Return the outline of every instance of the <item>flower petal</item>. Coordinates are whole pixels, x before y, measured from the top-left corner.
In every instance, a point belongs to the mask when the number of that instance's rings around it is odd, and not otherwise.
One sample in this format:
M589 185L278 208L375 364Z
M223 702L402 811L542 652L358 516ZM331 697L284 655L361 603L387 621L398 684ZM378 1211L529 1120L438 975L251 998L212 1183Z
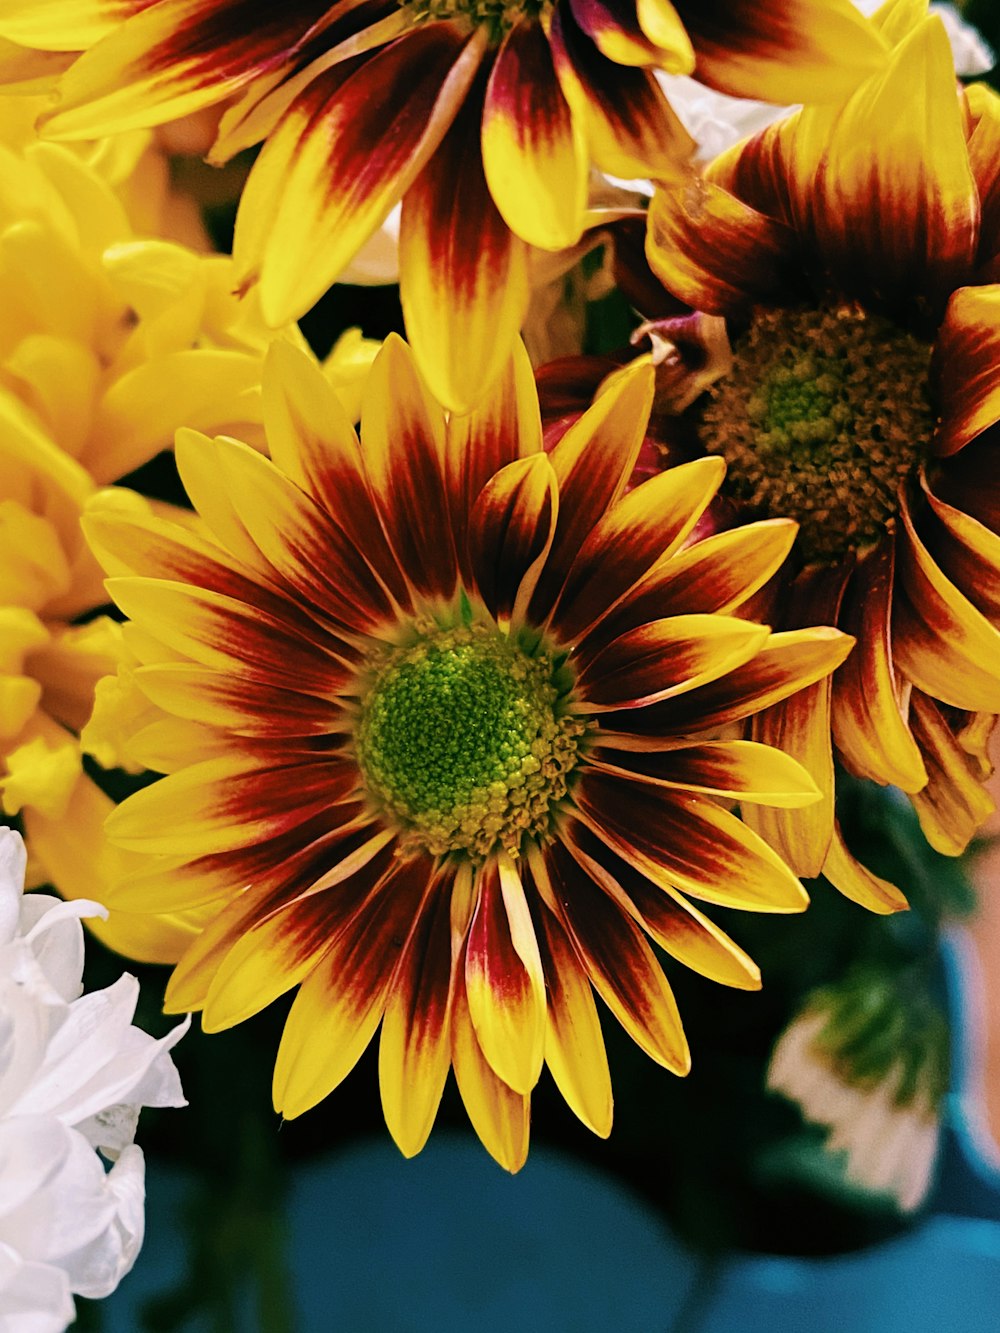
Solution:
M651 622L620 636L589 660L584 654L576 685L588 712L641 707L686 693L737 669L755 656L769 639L769 627L731 617L692 615L674 617Z
M790 912L803 910L809 901L803 889L783 860L755 833L709 798L675 792L583 769L573 796L585 824L604 842L647 877L710 903L752 911Z
M233 250L243 289L259 279L261 307L266 320L277 328L310 308L418 176L445 134L470 86L483 54L483 41L477 34L466 40L451 23L433 23L413 31L365 60L344 79L341 65L320 76L302 93L270 137L252 171L241 204Z
M536 880L549 880L548 896L557 904L561 922L596 990L629 1035L650 1058L680 1076L690 1071L690 1054L673 993L645 938L632 920L599 889L566 850L556 843L549 848L543 862L539 855L532 863Z
M432 866L426 858L397 862L381 883L374 902L355 914L302 985L287 1018L275 1064L273 1090L275 1109L289 1119L299 1116L327 1096L350 1072L370 1041L380 1021L404 943L428 884Z
M903 683L896 677L890 628L895 574L894 543L888 539L863 557L848 583L839 622L842 628L856 638L856 647L835 676L832 694L832 732L840 759L852 773L885 784L893 784L912 794L928 780L920 750L907 724L901 702Z
M537 623L545 620L583 543L604 514L623 494L643 441L653 395L653 373L650 366L639 362L610 384L587 411L567 430L548 456L558 480L560 511L555 540L531 605L531 618Z
M530 1097L514 1091L495 1073L483 1055L471 1020L463 977L459 976L455 982L452 1017L452 1059L459 1090L473 1127L486 1149L505 1170L515 1174L523 1166L528 1154L530 1106Z
M604 56L582 31L568 6L562 3L552 9L549 34L555 70L575 122L584 127L593 158L603 170L627 179L675 179L684 171L695 146L650 71L618 64Z
M546 454L535 454L506 465L487 482L474 504L469 523L469 559L477 590L503 630L523 618L552 543L558 511L558 495L555 475Z
M268 692L267 705L263 710L259 684L242 676L185 663L163 663L137 668L133 678L144 694L164 710L177 716L246 736L276 739L324 735L339 729L340 707L331 700L277 687ZM346 683L349 674L345 671L342 683Z
M788 808L798 808L815 802L820 795L816 784L799 762L775 747L745 740L692 743L667 750L616 751L614 734L602 731L595 746L588 753L588 763L603 771L669 788L725 797L736 801Z
M85 52L60 82L60 102L48 118L47 134L58 138L92 138L176 119L222 100L287 59L325 7L316 0L295 7L294 12L263 10L258 0L231 0L223 9L216 0L162 0L160 4L130 5L136 12L123 20L121 13L102 40Z
M743 814L748 824L764 838L800 876L815 877L821 872L831 837L834 817L834 770L831 731L832 677L827 676L757 714L752 720L751 737L791 755L807 770L822 795L820 800L803 809L790 812L756 806ZM816 621L836 623L851 565L844 560L838 565L809 567L798 575L784 600L783 623L794 629Z
M900 511L902 525L897 548L898 589L894 602L892 629L896 660L903 672L924 692L955 707L971 711L1000 712L1000 633L944 574L915 530L908 501L904 496Z
M510 356L530 301L527 243L512 233L492 198L484 177L481 144L481 90L472 91L437 150L404 198L400 231L400 292L407 330L421 371L439 401L457 412L467 412L499 374Z
M400 566L412 587L424 595L451 598L457 579L457 566L445 479L444 413L425 388L409 348L397 335L389 335L374 362L365 388L361 433L366 470L386 532Z
M747 663L719 679L675 699L669 699L632 712L618 711L613 720L615 729L647 737L706 731L740 720L789 696L821 679L839 666L853 646L853 639L837 630L825 626L802 630L773 633L757 654ZM615 744L622 749L621 738Z
M800 102L841 102L863 78L875 73L885 61L885 48L874 29L848 0L748 0L736 6L724 0L674 0L677 11L694 45L698 79L731 95L756 98L781 105Z
M446 880L433 887L418 911L390 992L382 1025L379 1050L379 1080L386 1125L404 1156L412 1157L422 1149L431 1131L451 1063L450 1014L451 941L449 924L451 881Z
M829 850L823 869L823 874L840 893L874 913L884 915L907 909L908 904L902 893L893 885L870 872L853 857L847 848L838 824L835 823Z
M556 916L542 904L536 910L537 934L547 989L547 1022L545 1038L545 1060L560 1091L572 1110L587 1127L604 1139L610 1134L613 1110L612 1086L603 1036L589 980L575 949Z
M667 470L635 487L610 508L588 535L574 561L552 619L553 628L568 641L579 640L593 623L612 611L650 570L665 563L694 527L715 494L725 472L722 459L704 458Z
M654 882L617 854L582 824L573 823L567 845L588 875L673 957L695 971L721 984L745 990L760 989L760 972L753 960L721 930L677 892L661 882Z
M1000 283L982 287L963 287L951 295L935 347L932 373L936 372L941 419L934 443L936 453L947 456L961 449L983 431L1000 421Z
M465 984L469 1013L482 1053L496 1074L517 1093L529 1094L538 1080L543 1060L545 1027L545 983L539 951L521 879L512 861L502 853L496 865L488 862L479 875L479 899L470 926L465 957Z
M530 244L552 251L575 245L582 232L587 201L588 157L582 133L571 113L556 76L550 47L539 21L524 19L512 27L501 44L487 85L482 120L482 159L486 180L495 204L511 230Z
M928 784L911 798L920 820L922 830L930 845L944 855L959 856L965 851L971 839L995 809L995 802L983 785L985 776L976 760L962 745L935 701L915 690L911 698L911 726L927 765Z
M270 456L279 469L317 502L336 522L367 560L398 606L407 609L407 584L394 559L368 488L361 451L355 430L330 382L310 357L290 343L278 338L268 349L262 375L264 418Z
M694 177L682 183L658 185L650 206L645 255L655 275L672 294L696 309L720 316L740 315L757 300L792 299L801 263L796 235L785 223L756 210L709 179Z

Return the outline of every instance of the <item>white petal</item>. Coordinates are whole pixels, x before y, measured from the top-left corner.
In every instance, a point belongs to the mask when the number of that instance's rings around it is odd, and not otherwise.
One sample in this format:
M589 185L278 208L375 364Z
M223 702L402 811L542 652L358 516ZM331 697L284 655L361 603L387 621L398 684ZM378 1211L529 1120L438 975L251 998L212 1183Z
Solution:
M26 866L26 850L20 834L3 826L0 830L0 944L14 939L17 933Z
M123 1152L120 1159L106 1176L104 1183L106 1196L114 1205L113 1217L109 1225L91 1243L62 1259L73 1291L89 1298L102 1298L114 1290L122 1278L132 1267L143 1242L144 1230L145 1176L143 1153L134 1145L129 1145Z
M58 1267L24 1260L12 1247L0 1243L0 1333L62 1333L76 1315L66 1274Z

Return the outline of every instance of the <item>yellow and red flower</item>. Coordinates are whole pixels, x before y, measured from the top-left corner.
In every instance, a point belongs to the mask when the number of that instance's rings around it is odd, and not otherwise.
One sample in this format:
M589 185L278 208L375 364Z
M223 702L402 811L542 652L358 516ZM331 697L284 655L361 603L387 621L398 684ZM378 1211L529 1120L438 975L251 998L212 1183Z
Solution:
M466 409L507 361L529 299L527 245L553 250L575 244L586 224L590 160L619 176L676 177L692 147L652 71L691 72L725 91L783 101L838 100L884 60L884 43L848 0L756 0L752 3L648 0L304 0L281 6L244 0L7 0L0 9L0 37L29 50L85 52L60 81L61 101L47 120L47 134L63 138L86 137L165 120L232 98L213 153L216 161L267 138L242 200L235 247L244 287L259 283L264 316L277 325L299 316L322 294L398 200L405 197L400 239L402 297L408 330L422 373L440 399L453 408Z
M85 523L140 664L131 674L169 776L127 799L108 821L111 839L148 860L108 900L133 912L199 911L208 923L177 963L166 996L171 1011L201 1010L208 1031L235 1025L298 985L276 1061L275 1106L295 1117L323 1099L351 1070L381 1022L380 1079L387 1124L407 1155L426 1142L450 1065L477 1131L497 1160L515 1170L527 1154L529 1098L545 1061L574 1112L599 1135L610 1132L612 1098L607 1062L591 986L651 1058L683 1075L690 1056L672 993L646 939L718 982L752 990L760 981L752 960L689 900L775 913L801 910L807 899L790 870L725 807L735 802L801 806L817 797L811 778L777 749L719 737L720 728L825 677L848 653L850 638L827 627L779 634L734 614L784 560L796 528L786 520L753 525L686 552L682 544L720 484L722 461L704 458L626 491L652 400L651 368L635 365L546 454L531 370L522 348L472 415L449 419L426 391L406 344L391 337L371 370L359 441L328 387L302 354L279 342L269 352L263 391L270 459L231 439L180 433L176 459L202 527L171 524L111 492L92 502Z
M711 389L689 413L704 447L729 461L728 494L743 515L797 518L799 573L774 583L763 616L787 627L827 620L857 636L858 647L837 675L756 718L753 734L796 754L824 790L824 801L798 816L764 812L752 820L802 875L824 874L848 895L882 912L903 904L902 895L851 859L834 819L834 754L850 772L909 792L929 841L943 853L959 853L993 806L981 783L989 771L984 745L1000 703L1000 498L996 488L1000 411L1000 100L985 87L957 88L947 38L939 20L908 4L886 6L875 19L897 44L888 70L863 84L841 110L804 109L727 151L686 189L662 188L651 206L647 252L652 267L669 291L698 311L703 329L727 323L732 346Z

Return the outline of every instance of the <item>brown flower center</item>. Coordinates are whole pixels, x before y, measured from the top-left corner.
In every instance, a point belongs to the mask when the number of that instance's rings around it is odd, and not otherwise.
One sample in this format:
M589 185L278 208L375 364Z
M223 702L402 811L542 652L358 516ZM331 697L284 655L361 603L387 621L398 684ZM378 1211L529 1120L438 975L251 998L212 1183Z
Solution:
M792 517L800 523L799 550L806 561L830 561L875 542L898 511L898 486L916 461L925 455L936 421L927 395L930 347L883 318L854 308L826 306L812 309L755 311L749 330L735 341L733 371L713 386L703 419L703 437L707 451L723 455L728 463L726 490L758 517Z

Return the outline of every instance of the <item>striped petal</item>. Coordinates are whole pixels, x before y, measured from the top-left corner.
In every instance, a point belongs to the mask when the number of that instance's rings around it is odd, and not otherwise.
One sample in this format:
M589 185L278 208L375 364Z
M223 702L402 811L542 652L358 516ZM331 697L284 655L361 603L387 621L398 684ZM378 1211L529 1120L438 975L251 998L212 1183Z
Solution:
M665 563L692 530L721 483L726 467L721 459L705 458L665 471L634 488L609 509L589 533L575 559L553 616L552 625L568 641L578 640L596 622L613 609L653 567Z
M669 73L690 74L694 68L694 53L688 36L670 0L642 0L636 5L626 0L569 0L571 11L580 29L590 37L599 51L611 61L621 65L655 66Z
M803 910L809 901L801 885L779 856L750 829L708 797L678 793L588 770L582 773L573 795L581 816L596 835L644 875L700 899L720 905L756 911L787 912Z
M446 469L454 531L458 534L467 532L473 504L487 482L510 462L541 452L542 432L538 397L530 361L521 341L517 339L511 359L469 413L461 415L451 414L446 425ZM464 581L471 584L472 574L466 541L459 540L459 560Z
M778 104L842 101L862 79L876 72L885 61L885 47L869 24L849 0L755 0L734 5L727 0L675 0L676 9L695 47L698 79L731 95L755 98Z
M494 475L480 493L472 509L469 524L469 559L477 590L502 629L522 621L552 543L558 510L558 497L555 475L546 454L535 454L507 465Z
M273 1088L275 1109L291 1120L320 1102L347 1076L367 1046L382 1017L399 958L429 881L430 861L420 858L396 864L381 883L375 899L354 915L302 985L286 1021L275 1065Z
M233 0L222 6L218 0L162 0L158 3L130 6L139 11L112 25L106 36L83 54L60 83L60 102L49 118L47 134L62 138L92 138L176 119L220 101L285 61L303 39L311 24L327 7L318 0L297 4L292 13L261 10L260 0Z
M588 763L604 771L669 788L728 798L735 801L789 808L798 808L815 802L820 793L814 781L798 761L773 746L751 741L708 741L665 750L616 751L614 734L601 731L599 744L588 752Z
M890 627L893 602L895 553L893 541L885 541L862 559L849 582L839 620L841 627L856 638L856 647L835 677L832 698L832 729L839 757L851 773L885 784L893 784L912 794L925 784L927 776L919 748L906 721L901 703L903 683L896 676Z
M690 1071L690 1053L673 993L639 927L594 884L568 852L557 843L550 848L543 863L539 857L534 864L536 879L549 878L549 894L557 904L562 925L596 990L633 1041L656 1062L680 1076Z
M572 1110L587 1127L604 1139L611 1133L613 1109L612 1086L603 1036L591 987L586 971L558 918L540 903L535 914L537 936L547 988L547 1017L545 1039L545 1060L562 1095Z
M991 623L1000 622L1000 536L994 529L942 500L931 487L922 470L919 479L927 506L922 515L922 536L939 569Z
M704 731L733 723L772 705L821 679L839 666L854 645L851 638L828 626L773 634L752 660L718 680L673 700L666 700L641 710L615 713L614 725L618 731L636 733L639 738Z
M964 852L972 838L995 809L995 802L983 785L985 776L975 756L965 749L936 702L918 691L914 691L911 700L911 726L927 767L928 784L911 798L925 836L933 848L945 855L958 856Z
M943 573L916 532L905 496L900 512L902 524L897 551L898 589L894 602L892 629L896 660L903 672L924 692L955 707L972 711L1000 712L1000 633Z
M388 1129L403 1155L411 1158L422 1149L431 1131L451 1063L450 1019L451 1007L450 881L443 881L433 888L420 908L406 945L386 1006L379 1045L379 1079L383 1109Z
M659 185L650 205L646 253L651 269L669 292L695 309L722 316L740 315L759 299L791 299L795 293L796 273L802 267L795 232L783 222L758 211L710 180L693 177L682 184Z
M631 630L659 617L692 614L731 614L771 580L791 550L798 528L792 520L774 519L746 525L701 539L657 566L589 634L600 644L627 630Z
M191 766L133 794L115 809L107 824L108 836L121 846L147 851L195 856L248 846L263 838L271 838L303 822L351 794L358 782L355 766L327 758L296 764L273 765L261 757L236 756L210 760Z
M935 439L935 452L945 456L952 455L1000 420L1000 283L982 287L966 287L954 292L950 298L935 348L932 372L936 373L941 420Z
M528 1096L515 1092L493 1071L480 1048L470 1015L463 977L459 976L455 985L452 1016L452 1060L460 1093L473 1127L486 1149L503 1168L512 1173L519 1171L528 1156L530 1103Z
M821 794L821 799L800 810L789 812L763 807L745 811L746 822L772 846L798 874L813 878L821 872L830 842L834 818L834 770L831 734L832 678L827 676L756 715L751 722L752 739L774 746L795 758L809 773ZM836 624L851 566L845 561L838 565L808 568L799 574L785 600L783 622L793 628L818 621Z
M540 23L526 18L513 26L504 38L491 71L484 102L482 122L482 154L485 176L493 199L509 228L529 244L548 250L564 249L576 243L582 233L587 200L588 156L582 132L572 116L555 74L551 50Z
M319 298L417 177L444 136L467 92L483 54L482 39L476 34L466 41L450 23L433 23L408 34L367 59L344 79L339 66L314 81L300 96L265 145L243 193L233 253L244 290L259 279L261 307L266 320L276 328L302 314Z
M323 697L335 695L343 665L314 642L298 634L292 627L241 601L179 583L138 577L108 579L109 593L126 615L157 638L204 665L222 671L235 669L257 680L292 689L300 688Z
M588 875L673 957L695 971L721 984L744 990L757 990L761 986L760 972L753 960L722 931L677 892L661 883L655 883L618 855L582 824L572 823L566 845Z
M693 142L671 107L650 70L618 64L601 53L579 26L569 6L561 3L552 10L549 33L555 70L575 122L584 128L593 158L604 171L626 178L675 179L684 171L694 149Z
M558 482L560 513L554 543L531 605L531 618L537 623L545 620L585 540L609 508L620 500L642 445L653 397L653 374L650 365L638 363L612 382L590 407L564 434L549 455Z
M176 716L245 736L278 739L325 735L343 726L340 706L330 700L275 686L268 692L266 709L262 709L260 685L241 676L183 663L163 663L137 668L133 678L144 694L160 707ZM341 684L346 683L349 674L345 671Z
M529 1094L539 1078L544 1052L545 1018L545 983L539 951L521 879L511 859L502 854L495 865L488 863L479 875L479 898L469 930L465 961L465 986L469 1012L481 1051L496 1074L517 1093Z
M492 199L484 177L480 139L482 93L478 86L464 104L436 153L405 195L400 228L400 286L407 331L422 372L439 400L454 411L467 412L504 369L528 309L530 293L527 244L511 232Z
M907 909L909 905L902 893L891 883L875 875L855 859L847 848L838 824L835 824L829 851L823 869L823 874L836 889L846 897L875 914L884 915Z
M293 344L279 339L268 348L262 375L264 419L270 455L276 466L330 515L372 567L396 604L406 609L408 596L405 578L399 570L385 536L369 490L357 435L332 385L313 360Z
M258 451L238 441L221 438L215 442L215 455L219 472L237 516L256 547L281 578L302 600L354 631L369 631L393 616L393 607L360 550L313 500Z
M949 293L969 279L977 246L978 200L966 150L961 105L957 95L950 45L940 19L931 16L897 46L885 71L865 83L842 109L804 110L790 130L790 200L799 228L812 235L825 264L841 291L921 326L940 317ZM860 143L870 146L865 153L857 152Z
M383 524L400 566L412 587L424 595L451 598L457 578L457 567L445 478L444 414L427 392L408 346L395 335L389 335L374 362L365 387L361 431L366 469Z
M583 664L576 683L589 712L644 707L665 699L685 694L742 666L757 654L771 635L768 627L735 618L693 615L654 621L622 635Z

